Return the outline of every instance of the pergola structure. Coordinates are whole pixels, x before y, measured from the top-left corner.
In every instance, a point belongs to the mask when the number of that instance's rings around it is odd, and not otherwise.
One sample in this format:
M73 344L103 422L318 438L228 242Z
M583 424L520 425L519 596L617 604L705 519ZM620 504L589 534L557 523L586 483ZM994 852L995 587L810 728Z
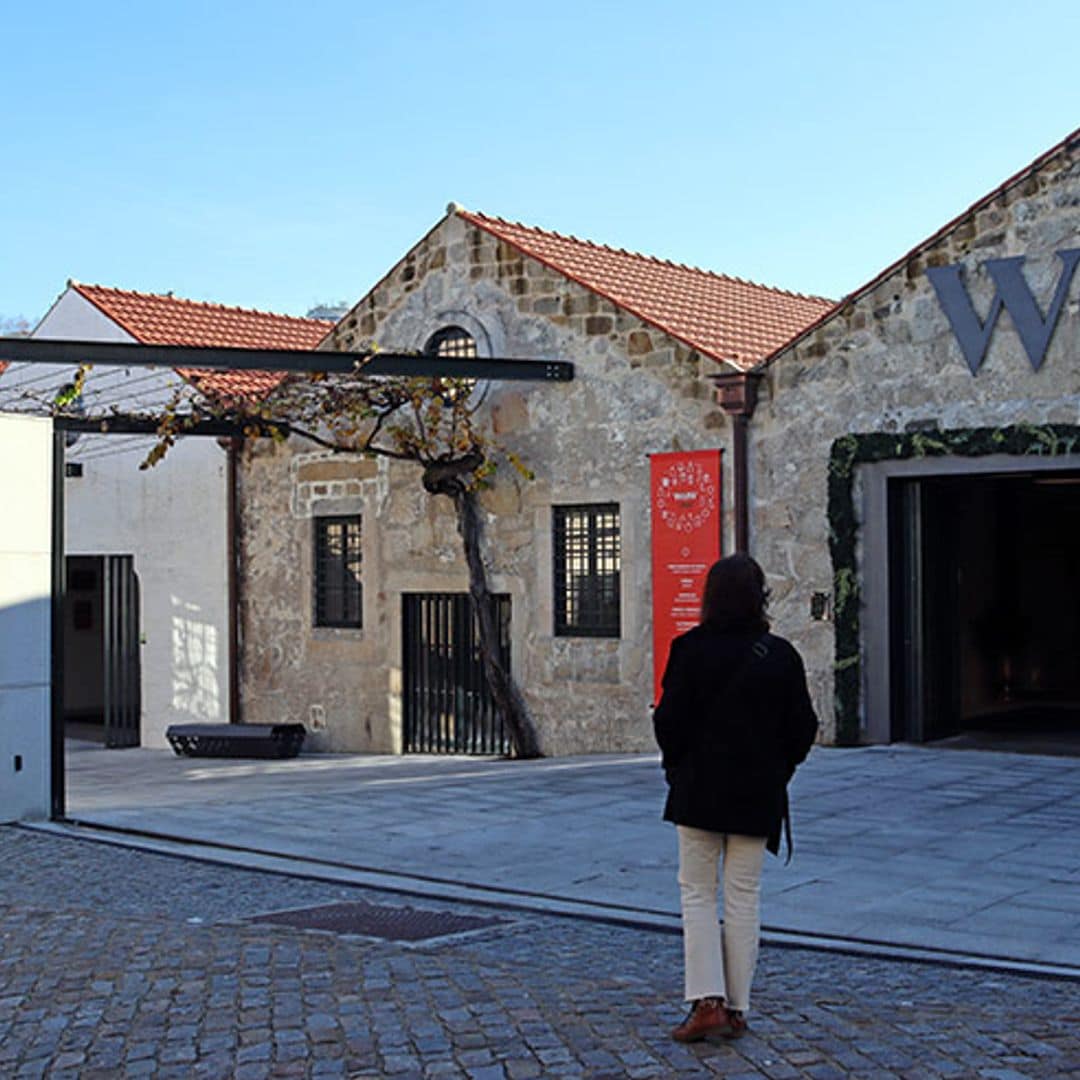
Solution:
M492 381L570 382L574 377L573 363L566 361L469 357L444 357L379 351L366 353L327 351L150 345L134 343L0 337L0 363L133 368L154 368L217 372L261 371L375 377L461 378ZM64 674L63 651L65 450L68 432L86 432L127 434L155 434L159 428L156 420L120 413L99 416L53 415L51 650L51 693L50 812L53 820L66 817L64 741ZM183 435L234 436L242 434L240 427L227 419L206 419L184 428Z
M570 381L573 377L573 363L562 361L470 357L462 358L378 351L368 352L201 347L113 342L93 342L17 337L0 337L0 360L21 363L82 364L182 368L227 371L251 370L353 374L362 369L366 376L453 377L539 381Z
M572 362L520 359L430 356L422 354L386 352L346 352L185 346L0 337L0 363L162 368L216 372L263 371L377 377L469 378L478 380L564 382L573 380L574 370ZM97 418L66 415L54 417L59 429L119 433L155 433L156 422L123 414ZM220 435L238 434L236 426L226 421L209 420L185 429L185 434Z

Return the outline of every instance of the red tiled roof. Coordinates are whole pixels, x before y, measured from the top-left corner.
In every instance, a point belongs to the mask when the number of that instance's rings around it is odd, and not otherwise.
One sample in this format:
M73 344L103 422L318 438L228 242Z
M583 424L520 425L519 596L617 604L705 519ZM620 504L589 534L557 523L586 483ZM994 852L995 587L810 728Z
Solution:
M754 365L834 306L831 300L794 293L622 250L457 208L455 212L463 219L503 241L709 357L745 369Z
M314 349L334 325L331 321L297 317L196 301L160 294L151 294L72 282L70 286L142 344L271 349ZM286 376L283 372L249 371L201 371L182 369L179 374L193 379L202 390L226 397L259 397L274 389Z

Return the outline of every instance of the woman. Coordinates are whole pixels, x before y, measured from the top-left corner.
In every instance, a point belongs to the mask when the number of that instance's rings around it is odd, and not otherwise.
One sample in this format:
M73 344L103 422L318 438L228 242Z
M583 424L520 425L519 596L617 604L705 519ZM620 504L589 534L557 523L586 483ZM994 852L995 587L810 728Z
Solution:
M759 883L765 849L778 854L782 823L787 821L787 783L812 746L818 724L808 693L803 662L790 642L769 633L765 611L768 593L762 568L748 555L736 554L715 562L706 578L700 624L673 641L653 720L669 788L664 817L677 825L685 968L685 997L692 1007L686 1019L671 1032L674 1039L687 1043L713 1035L735 1038L744 1034L759 940ZM722 866L723 932L717 920L717 866Z

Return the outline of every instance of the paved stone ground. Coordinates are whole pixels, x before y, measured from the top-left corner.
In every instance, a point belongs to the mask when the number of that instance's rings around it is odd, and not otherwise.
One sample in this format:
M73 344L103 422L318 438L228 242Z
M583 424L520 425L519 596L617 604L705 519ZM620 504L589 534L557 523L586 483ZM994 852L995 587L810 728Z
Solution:
M313 755L282 762L176 758L170 751L88 749L69 744L70 813L82 821L394 874L423 876L489 889L526 890L546 897L678 917L675 830L659 821L666 789L656 755L599 755L514 762L452 757ZM1080 759L896 746L847 749L816 747L792 784L795 860L766 859L762 920L773 928L1080 968Z
M729 1078L1011 1078L1076 1076L1080 1070L1080 983L768 946L763 951L749 1036L737 1042L680 1047L666 1033L680 1017L680 941L675 935L553 916L494 911L506 920L497 928L412 946L250 921L257 914L347 899L491 916L493 909L312 882L5 827L0 832L0 1077L335 1077L655 1077L720 1075Z

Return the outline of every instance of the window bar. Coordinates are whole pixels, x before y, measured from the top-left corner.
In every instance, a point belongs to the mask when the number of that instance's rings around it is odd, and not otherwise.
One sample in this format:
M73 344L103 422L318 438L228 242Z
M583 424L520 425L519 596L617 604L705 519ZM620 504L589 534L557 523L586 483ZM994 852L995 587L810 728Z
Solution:
M465 665L464 661L468 646L467 619L471 613L467 601L458 596L453 596L449 605L454 637L454 647L451 652L453 695L452 711L453 735L453 748L456 753L468 751L464 740L467 734L461 714L463 702L461 690Z
M476 666L481 673L480 677L486 692L482 699L478 698L479 712L481 717L480 721L476 726L482 743L480 752L491 753L491 734L495 719L492 698L483 676L483 660L479 637L479 612L474 620L474 629L476 633L475 651L476 661ZM493 596L489 601L494 609L497 602Z
M468 685L469 668L474 665L473 640L473 607L470 596L466 594L455 602L455 624L461 647L455 652L455 707L456 725L455 742L458 749L465 753L475 752L475 733L468 721Z
M499 619L501 653L505 670L509 671L511 663L511 641L510 637L511 623L511 601L508 596L504 601L500 602ZM498 751L505 753L510 749L506 726L506 718L503 710L497 710L495 718L495 727Z
M405 730L407 745L410 751L417 751L417 740L420 724L420 696L417 680L421 678L420 667L420 652L418 643L419 623L417 605L413 597L405 596L405 662L408 675L405 686Z
M450 711L450 691L449 650L451 641L450 632L450 614L449 607L440 595L436 600L439 651L438 655L439 659L439 711L438 716L439 724L438 735L439 747L444 753L449 743L450 725L449 721Z
M437 669L435 663L435 636L434 615L429 598L423 596L417 599L422 619L422 630L420 638L421 659L423 667L423 682L418 700L422 703L424 724L422 747L423 752L430 752L434 735L434 717L437 711Z
M468 648L464 651L468 662L463 673L464 699L468 720L468 732L471 738L471 753L487 753L487 720L482 711L476 708L477 703L476 684L479 680L477 667L482 668L482 658L479 646L479 633L478 618L471 595L467 604Z
M432 635L430 606L424 597L417 597L417 603L420 625L417 646L419 653L419 667L422 674L422 680L417 699L422 727L417 728L420 738L419 749L423 752L428 752L430 748L433 681L431 646Z
M425 668L423 652L424 629L423 622L423 610L420 598L416 596L409 596L409 607L411 620L409 648L412 660L410 685L412 704L412 746L415 751L420 751L423 739L422 732L425 710L422 695L425 684Z
M421 679L417 694L418 720L418 749L422 752L427 752L430 744L430 726L432 682L430 609L423 596L417 596L416 607L419 622L416 646L418 653L418 662L417 666Z
M423 613L419 598L414 595L408 597L408 606L410 613L409 640L409 655L411 659L409 687L411 700L412 728L412 749L419 752L422 740L421 734L424 708L421 695L424 687L423 636Z
M410 706L411 702L411 681L413 670L410 651L409 616L407 595L402 595L401 626L401 682L402 686L401 705L402 733L402 750L404 754L410 750L411 728Z
M441 751L445 738L445 691L446 683L444 650L445 634L444 606L439 602L436 596L429 601L432 613L433 630L432 647L432 659L434 664L435 706L433 713L433 749Z
M427 667L427 691L425 695L426 712L425 752L431 752L437 749L439 718L441 703L440 697L439 646L438 611L430 597L424 601L426 625L426 635L424 639L425 659Z
M461 633L460 603L456 597L448 597L445 606L449 637L447 661L448 693L449 706L448 713L448 743L454 753L461 752L460 738L461 734L458 713L458 674L461 661L460 655L462 646Z

